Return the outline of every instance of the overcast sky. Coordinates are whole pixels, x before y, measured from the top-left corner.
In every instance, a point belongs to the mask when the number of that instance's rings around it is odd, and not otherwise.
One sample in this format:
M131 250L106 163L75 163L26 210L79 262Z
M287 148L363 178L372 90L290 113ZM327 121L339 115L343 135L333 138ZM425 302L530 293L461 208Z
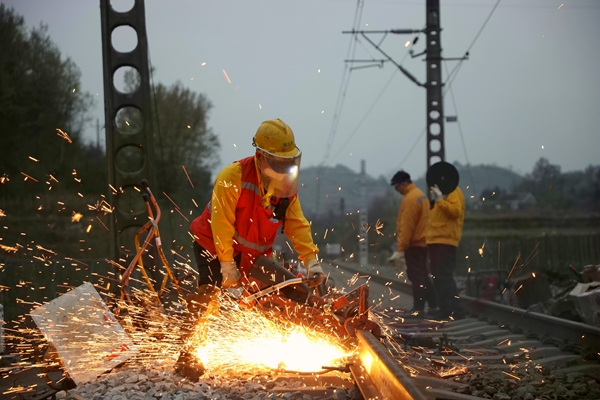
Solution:
M367 174L389 178L401 167L416 177L424 175L426 167L425 136L420 136L425 126L425 90L407 79L393 64L349 70L363 64L346 64L352 37L341 32L351 29L357 15L363 30L422 29L425 24L425 0L365 0L362 8L353 0L181 0L163 1L153 0L145 3L150 56L156 71L154 80L169 86L179 80L197 92L205 93L213 105L208 124L220 138L222 166L253 153L251 139L261 121L280 117L295 131L297 144L303 151L302 166L344 164L359 172L361 160L366 160ZM591 164L600 164L600 3L596 0L502 0L471 49L469 60L462 64L445 99L445 115L457 115L460 123L446 123L446 161L497 164L525 174L542 155L565 171L580 170ZM98 95L94 114L103 123L103 80L99 0L1 0L26 18L28 25L48 24L50 35L64 56L70 57L82 70L82 89ZM441 15L443 56L462 57L473 41L498 0L442 0ZM422 82L426 82L424 57L410 58L405 42L416 35L387 35L381 45L385 52ZM358 39L354 59L385 58L364 39ZM115 36L118 46L130 47L134 36L126 32ZM458 63L447 60L443 66L443 79ZM133 0L112 1L117 9L129 8ZM422 35L414 48L416 53L423 51L426 39ZM91 140L97 138L94 125L85 134ZM372 41L379 43L383 36L371 34ZM338 100L343 104L335 117ZM344 75L350 79L345 86Z

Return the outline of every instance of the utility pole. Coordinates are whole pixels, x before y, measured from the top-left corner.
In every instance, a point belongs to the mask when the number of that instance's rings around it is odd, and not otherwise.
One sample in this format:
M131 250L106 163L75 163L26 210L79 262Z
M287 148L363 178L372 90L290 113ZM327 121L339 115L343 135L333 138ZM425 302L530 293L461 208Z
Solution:
M433 164L440 161L445 161L444 124L442 68L441 60L458 60L455 58L442 58L440 15L440 9L439 0L426 0L426 25L424 29L396 29L384 31L346 31L342 33L359 34L382 54L386 58L378 60L346 60L346 62L362 62L382 64L386 62L391 62L409 79L416 84L426 89L426 111L427 133L426 147L427 161L427 170ZM427 83L422 83L401 65L396 62L380 48L382 40L378 43L373 42L366 34L401 34L426 33L426 49L417 55L410 51L412 59L425 54ZM418 36L413 40L413 44L417 43ZM467 56L458 59L467 59Z
M111 190L111 203L114 208L110 219L111 251L111 259L117 262L127 262L126 249L134 244L134 234L147 221L145 205L140 194L143 190L140 183L145 178L152 188L155 182L153 166L153 143L149 77L148 46L146 33L144 0L134 0L132 8L125 12L117 12L111 5L111 0L100 0L103 59L105 114L106 150ZM137 46L131 51L124 53L117 51L112 43L113 31L120 26L128 26L134 29L137 35ZM116 88L114 83L115 73L121 67L129 67L138 71L140 79L139 87L131 93L123 93ZM132 154L140 157L143 161L140 166L127 161Z
M433 164L439 161L445 161L444 128L443 96L442 93L442 56L439 0L426 0L426 56L427 80L426 86L427 94L426 98L427 102L427 170Z
M100 131L99 118L96 118L96 131L97 137L96 146L99 150L100 148Z
M366 183L366 161L361 159L360 194L361 203L359 214L359 265L364 266L368 266L368 250L369 246L368 233L368 203Z

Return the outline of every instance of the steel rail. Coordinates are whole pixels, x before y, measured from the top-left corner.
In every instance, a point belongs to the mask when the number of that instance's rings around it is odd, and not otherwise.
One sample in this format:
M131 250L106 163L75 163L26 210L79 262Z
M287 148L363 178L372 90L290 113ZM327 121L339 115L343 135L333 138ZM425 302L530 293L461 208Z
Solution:
M350 369L352 376L364 399L369 400L373 399L384 400L424 400L428 399L416 385L414 381L405 374L397 360L395 360L389 352L369 331L357 330L358 348L358 353L357 357L359 362L350 365Z
M484 316L506 325L511 329L521 328L527 333L534 333L541 339L550 337L561 343L570 344L588 349L589 352L600 354L600 328L574 321L564 319L523 309L517 307L505 305L467 296L460 296L461 304L465 310L475 316ZM410 284L381 276L372 275L369 280L383 284L391 282L391 287L409 294L413 292ZM337 264L340 268L354 272L365 272L347 265Z
M568 341L568 343L585 348L596 353L600 353L600 328L578 322L568 320L515 307L492 302L467 296L462 296L459 298L464 309L474 315L482 315L507 325L509 329L521 328L526 332L532 332L539 336L540 339L547 337L555 338L560 342Z

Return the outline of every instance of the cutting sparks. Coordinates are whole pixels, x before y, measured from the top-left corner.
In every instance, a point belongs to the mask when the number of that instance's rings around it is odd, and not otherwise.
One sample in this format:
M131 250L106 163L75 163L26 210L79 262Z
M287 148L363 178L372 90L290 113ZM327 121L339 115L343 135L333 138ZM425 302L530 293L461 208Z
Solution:
M334 338L302 326L290 322L274 321L258 311L239 308L237 304L224 300L221 305L218 315L210 315L206 322L199 324L192 342L197 356L212 373L217 373L279 369L307 372L321 371L323 366L339 365L342 359L351 355Z
M231 81L226 71L223 69L222 71L224 75L228 82L229 83L231 84Z
M65 140L69 143L72 143L72 141L68 134L60 129L57 128L56 131L57 131L57 135Z

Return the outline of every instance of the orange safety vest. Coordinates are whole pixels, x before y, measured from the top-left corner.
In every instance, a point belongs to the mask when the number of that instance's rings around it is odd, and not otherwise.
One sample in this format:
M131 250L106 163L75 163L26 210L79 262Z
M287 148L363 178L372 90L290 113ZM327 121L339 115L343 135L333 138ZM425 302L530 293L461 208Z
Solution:
M261 202L261 192L253 155L238 161L242 167L241 190L235 212L235 232L233 244L234 258L241 253L242 257L239 267L242 272L247 272L255 258L261 255L270 256L278 229L283 225L283 220L274 218L272 207L264 208ZM211 228L211 205L210 200L202 214L193 220L190 226L191 232L195 235L195 239L201 246L212 254L216 256L213 234ZM281 199L271 200L271 206L276 205Z

